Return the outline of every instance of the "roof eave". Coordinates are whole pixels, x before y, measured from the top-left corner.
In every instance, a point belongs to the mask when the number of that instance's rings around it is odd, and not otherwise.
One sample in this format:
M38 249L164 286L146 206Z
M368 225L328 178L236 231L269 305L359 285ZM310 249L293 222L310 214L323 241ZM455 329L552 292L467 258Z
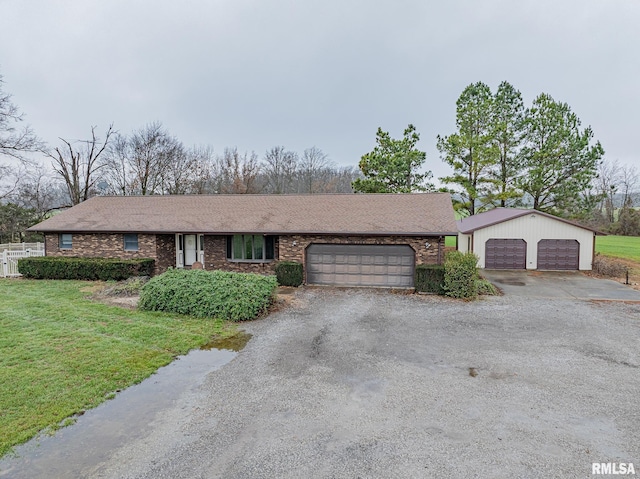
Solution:
M497 224L504 223L527 215L528 214L539 214L548 218L556 220L575 227L591 231L596 235L606 236L607 234L598 230L577 223L539 210L526 210L521 213L514 215L508 218L501 219L473 228L463 230L458 227L458 232L464 234L471 234L478 230L479 230L493 226Z
M108 234L137 233L142 234L196 234L215 235L252 234L275 235L312 235L327 236L331 235L378 236L455 236L459 233L451 231L422 231L418 232L388 231L278 231L264 230L218 231L196 230L183 229L175 230L105 229L75 229L71 228L39 229L34 229L30 228L26 231L45 233L57 233Z

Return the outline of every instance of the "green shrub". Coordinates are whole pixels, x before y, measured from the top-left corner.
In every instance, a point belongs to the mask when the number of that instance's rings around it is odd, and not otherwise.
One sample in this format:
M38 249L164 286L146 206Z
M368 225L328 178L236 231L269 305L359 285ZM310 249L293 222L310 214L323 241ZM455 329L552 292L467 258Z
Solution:
M444 294L444 276L445 274L444 265L417 265L415 273L415 290L419 292L427 292L440 294Z
M218 271L170 269L166 272L153 278L143 286L138 305L139 309L171 312L198 317L218 318L233 321L251 320L266 312L273 299L277 285L276 277L247 273L238 273Z
M477 288L478 273L477 268L477 256L471 252L463 253L456 251L451 251L446 254L445 263L444 285L445 295L456 298L476 298L478 293Z
M497 289L492 283L485 279L481 278L476 281L477 295L497 295L499 294Z
M18 260L18 271L27 278L42 279L104 280L123 280L133 276L148 276L153 275L155 260L149 258L124 260L120 259L100 258L56 257L44 257L22 258Z
M303 282L303 266L301 263L293 261L282 261L277 264L275 268L276 275L278 284L284 286L290 286L299 287Z

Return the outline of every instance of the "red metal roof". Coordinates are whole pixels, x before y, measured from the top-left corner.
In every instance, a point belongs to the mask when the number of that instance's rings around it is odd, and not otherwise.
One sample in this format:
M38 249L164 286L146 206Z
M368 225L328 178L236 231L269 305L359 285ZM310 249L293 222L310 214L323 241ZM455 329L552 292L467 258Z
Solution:
M500 207L459 220L457 222L459 232L466 234L500 223L529 214L538 214L556 220L581 228L592 231L599 235L606 235L594 229L541 211L531 209L503 208Z

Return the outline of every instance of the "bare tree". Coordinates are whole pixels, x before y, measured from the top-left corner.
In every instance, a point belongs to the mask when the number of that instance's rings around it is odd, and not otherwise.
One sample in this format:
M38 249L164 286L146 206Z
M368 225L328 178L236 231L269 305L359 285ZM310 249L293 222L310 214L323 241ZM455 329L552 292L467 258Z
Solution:
M14 166L6 165L0 165L0 200L10 197L18 189L22 176L21 172L23 164L13 165Z
M64 145L56 148L52 151L45 152L47 156L51 158L54 170L64 182L72 205L76 205L88 199L98 178L97 173L101 167L100 158L107 148L114 132L111 124L106 132L104 140L100 140L96 135L96 126L91 127L91 140L70 141L60 138ZM79 142L82 146L79 150L74 145Z
M190 149L188 153L191 157L191 166L193 174L193 178L190 188L190 193L195 194L201 194L212 193L214 188L215 172L215 159L212 146L197 146Z
M174 147L170 158L166 158L166 161L160 173L162 181L161 190L162 194L167 194L176 195L187 194L191 192L191 187L194 181L195 169L195 158L179 141Z
M24 115L20 113L17 107L11 100L11 95L3 92L3 80L0 74L0 200L8 197L16 191L27 167L31 166L31 162L27 155L43 150L44 143L36 136L28 125L19 128L24 119Z
M619 186L620 176L620 167L617 160L613 161L603 160L598 167L598 176L595 180L597 193L601 199L599 203L599 211L602 218L609 224L615 223L615 196Z
M298 169L299 178L300 178L298 191L304 193L314 193L323 192L323 187L326 183L327 172L333 169L327 155L319 148L314 146L304 150L303 154L299 162Z
M293 192L293 186L298 164L298 157L297 153L287 150L282 146L276 146L267 151L264 158L263 169L267 185L267 192L276 194L289 193Z
M238 152L237 148L228 148L224 150L224 154L216 159L216 193L237 194L248 194L257 193L261 190L257 180L260 169L257 156L254 152L242 154Z
M43 146L43 142L36 136L28 125L18 129L18 124L22 122L25 117L19 111L17 107L11 100L11 95L3 92L2 86L4 82L0 74L0 156L6 156L23 161L25 153L31 153L40 151Z
M635 166L625 165L620 168L619 183L619 191L621 191L622 195L621 207L625 205L629 205L634 206L634 196L638 195L638 190L640 186L640 174Z
M116 136L103 164L102 180L109 184L110 191L116 194L127 195L135 194L146 195L171 193L179 194L187 191L188 178L190 171L188 165L190 158L181 142L167 132L160 122L154 122L134 132L128 137L120 135Z
M338 168L335 172L335 181L334 192L339 193L353 193L352 183L358 178L362 178L362 173L358 168L352 167L344 167Z
M121 195L125 196L131 193L131 173L129 165L130 152L129 151L129 142L127 137L120 134L116 133L103 160L103 168L101 172L101 181L108 185L106 188L110 194Z
M182 151L182 144L165 130L160 122L153 122L132 135L129 140L131 157L129 159L130 166L133 174L133 192L143 195L156 194L162 194L163 179L170 165Z
M66 203L64 188L46 173L42 165L38 165L26 170L23 179L17 192L14 196L15 203L24 208L33 210L35 218L38 222L44 220L49 213L54 209Z

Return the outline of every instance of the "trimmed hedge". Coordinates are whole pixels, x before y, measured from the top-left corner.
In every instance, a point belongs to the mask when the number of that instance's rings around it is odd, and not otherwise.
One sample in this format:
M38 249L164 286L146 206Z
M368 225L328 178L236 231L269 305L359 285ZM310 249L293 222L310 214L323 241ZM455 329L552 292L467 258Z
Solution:
M477 265L478 257L474 254L470 252L464 253L457 251L451 251L446 254L445 261L444 290L446 295L455 298L465 298L469 299L476 298L478 294L477 285L477 280L479 279Z
M278 284L284 286L290 286L299 287L303 282L303 266L301 263L293 261L283 261L276 264L275 270Z
M166 272L153 278L142 287L138 307L143 310L164 311L205 318L218 318L233 321L251 320L266 312L274 297L277 284L275 276L265 276L249 273L238 273L219 271L170 269Z
M18 270L25 278L42 279L103 280L123 280L133 276L150 276L154 273L155 260L147 258L126 260L106 258L55 257L54 257L36 257L22 258L18 260Z
M417 265L415 272L415 290L418 292L427 292L441 294L445 294L444 283L445 272L444 265L437 265Z

